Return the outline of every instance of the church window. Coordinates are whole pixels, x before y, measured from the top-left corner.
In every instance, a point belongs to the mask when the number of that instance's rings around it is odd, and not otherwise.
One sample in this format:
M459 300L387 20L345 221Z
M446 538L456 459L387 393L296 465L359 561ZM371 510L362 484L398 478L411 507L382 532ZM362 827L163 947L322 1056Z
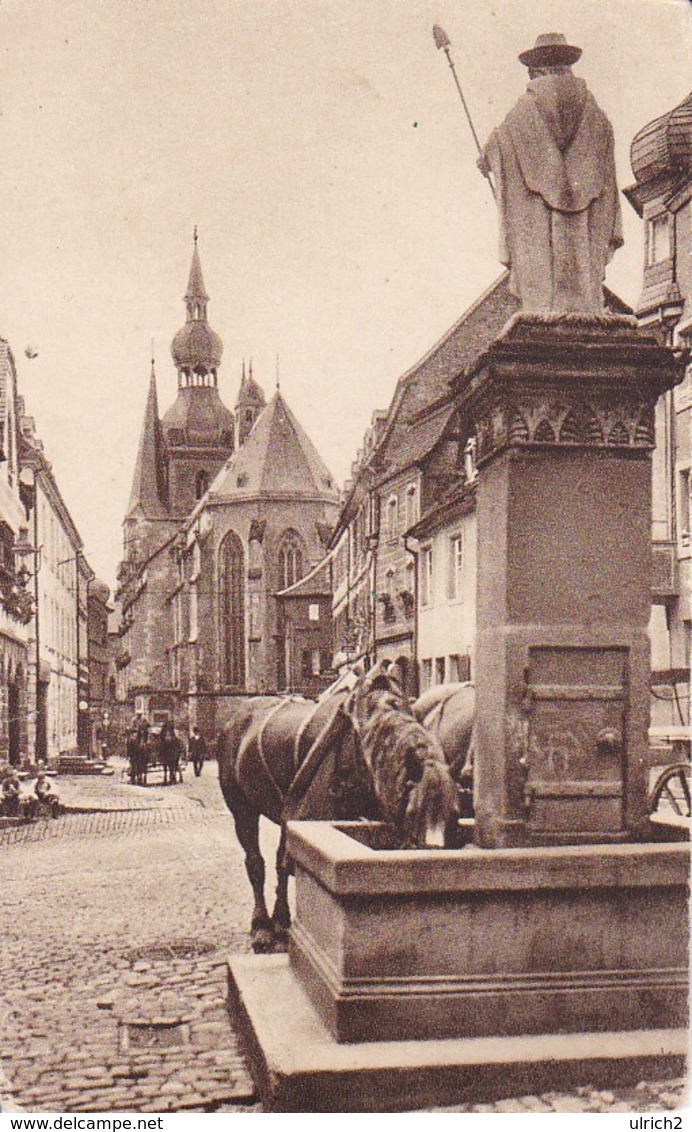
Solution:
M281 542L278 561L279 569L279 589L285 589L297 582L302 576L302 546L300 538L295 531L288 530L284 535Z
M225 537L221 547L219 565L221 667L224 685L242 687L245 681L245 621L244 598L244 559L242 543L236 534L231 531Z
M208 489L209 485L209 475L207 471L203 470L198 472L196 478L196 498L197 500L201 499Z

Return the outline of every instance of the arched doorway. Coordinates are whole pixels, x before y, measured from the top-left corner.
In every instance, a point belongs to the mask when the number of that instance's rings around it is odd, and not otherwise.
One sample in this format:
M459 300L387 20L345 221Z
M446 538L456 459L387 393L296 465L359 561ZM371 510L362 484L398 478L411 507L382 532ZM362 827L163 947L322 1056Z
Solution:
M222 683L226 686L243 687L245 683L245 662L244 555L242 543L234 531L229 531L221 544L219 562L220 651Z

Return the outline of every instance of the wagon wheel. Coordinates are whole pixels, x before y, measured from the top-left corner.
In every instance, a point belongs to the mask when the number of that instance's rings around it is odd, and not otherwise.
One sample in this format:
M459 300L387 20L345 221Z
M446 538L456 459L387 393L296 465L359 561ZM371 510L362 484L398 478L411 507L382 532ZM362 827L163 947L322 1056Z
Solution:
M664 802L679 816L690 817L692 812L690 787L691 767L686 763L680 763L665 768L656 781L649 795L649 809L650 815L656 813Z

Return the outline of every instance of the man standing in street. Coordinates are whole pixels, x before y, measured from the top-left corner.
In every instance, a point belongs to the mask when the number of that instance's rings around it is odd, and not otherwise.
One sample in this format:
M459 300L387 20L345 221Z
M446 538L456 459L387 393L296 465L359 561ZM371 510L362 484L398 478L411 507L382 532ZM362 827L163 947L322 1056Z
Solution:
M189 751L193 764L195 776L200 777L206 754L206 743L197 726L193 726L189 744Z

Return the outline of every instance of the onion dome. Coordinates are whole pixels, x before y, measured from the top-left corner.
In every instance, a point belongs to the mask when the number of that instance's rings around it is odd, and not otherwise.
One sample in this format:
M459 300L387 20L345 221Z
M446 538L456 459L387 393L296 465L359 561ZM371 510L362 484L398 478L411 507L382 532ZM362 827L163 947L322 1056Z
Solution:
M210 297L206 294L197 244L197 230L195 229L193 254L188 283L184 299L187 311L186 323L173 339L171 350L174 363L179 373L189 379L194 375L203 376L211 373L216 380L216 371L221 362L223 351L223 344L220 336L213 331L207 321L207 304Z
M630 149L631 164L638 186L643 185L662 177L675 181L689 173L692 166L692 91L677 107L647 125L635 136Z

